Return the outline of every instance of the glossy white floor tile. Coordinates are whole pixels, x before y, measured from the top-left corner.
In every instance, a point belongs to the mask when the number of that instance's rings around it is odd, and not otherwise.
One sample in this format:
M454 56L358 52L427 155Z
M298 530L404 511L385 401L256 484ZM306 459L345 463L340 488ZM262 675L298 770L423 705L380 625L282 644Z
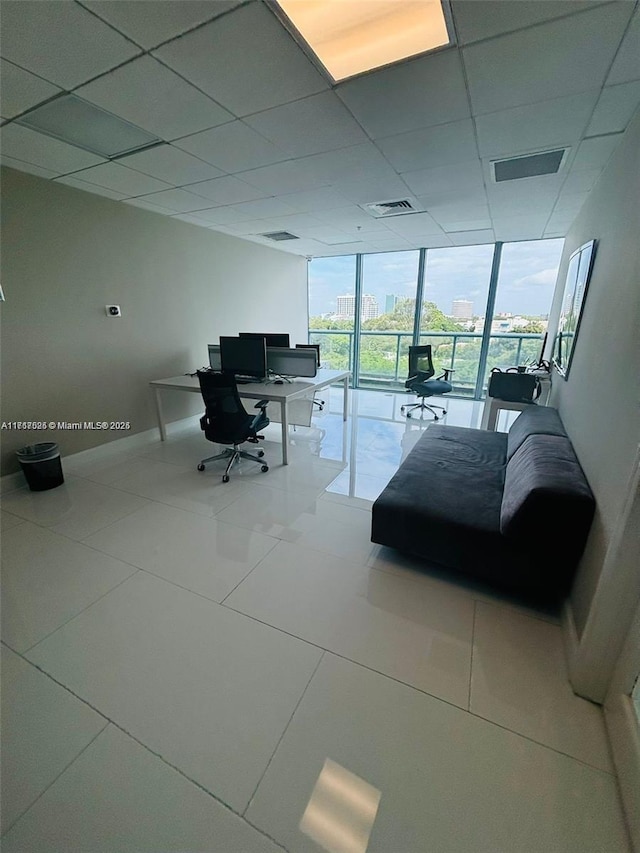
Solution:
M318 649L143 572L137 574L29 652L28 658L194 781L240 812L246 805L322 654Z
M80 478L68 477L61 486L47 491L33 492L26 487L3 497L3 507L11 513L73 539L80 540L144 505L147 501L141 497L124 493L104 485L93 483Z
M268 552L276 545L278 540L255 531L248 531L237 526L154 502L87 538L85 544L154 574L180 586L218 602L225 598Z
M25 522L3 533L2 542L2 640L19 653L31 647L137 571L134 567L30 522Z
M222 464L197 473L196 464L218 448L205 440L196 417L170 425L166 443L153 431L64 459L65 485L41 494L27 491L23 477L4 479L2 520L2 637L24 657L3 651L3 826L2 853L275 853L365 853L629 853L599 709L574 696L567 681L557 611L539 609L482 584L370 543L371 504L433 421L401 415L409 395L362 390L351 393L349 419L342 421L342 388L324 390L325 409L315 410L312 426L290 430L290 465L282 467L280 423L269 424L261 445L271 469L264 475L252 462L233 469L229 484L221 484ZM445 425L478 427L483 403L448 399ZM352 822L347 803L360 803Z
M465 708L468 704L473 618L473 603L468 597L434 586L420 588L409 581L282 541L231 594L224 604L280 629Z
M354 831L367 807L373 822L367 853L423 853L429 851L448 853L624 853L629 849L614 778L440 701L327 653L303 698L246 813L249 820L295 853L316 853L321 848L299 826L326 760L330 759L381 793L379 803L364 798L343 782L339 807L332 810L330 797L315 804L315 828L335 842L324 849L363 851Z
M568 678L561 628L510 610L478 601L474 637L474 659L471 696L471 712L601 769L613 772L601 707L573 694Z
M275 853L282 849L125 734L110 725L55 782L3 840L3 853L90 853L174 853L178 851L194 851L210 853Z
M2 834L6 831L37 799L107 724L106 720L19 656L3 646L1 656L2 678Z
M0 525L2 532L9 530L14 527L24 522L24 519L2 510L0 513Z
M188 468L147 459L143 469L120 478L113 483L113 487L162 503L205 516L211 517L244 494L250 487L237 477L232 477L229 483L222 483L221 475L224 471L224 465L218 475L211 469L204 472L197 472L195 464Z

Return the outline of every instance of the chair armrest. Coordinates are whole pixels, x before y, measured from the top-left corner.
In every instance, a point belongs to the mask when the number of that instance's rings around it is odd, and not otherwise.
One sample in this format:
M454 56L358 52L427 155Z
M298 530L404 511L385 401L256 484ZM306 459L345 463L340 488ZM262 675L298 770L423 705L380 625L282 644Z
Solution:
M261 400L255 404L254 408L264 409L268 405L269 401L265 400Z
M439 379L443 379L446 381L450 380L449 379L449 375L456 371L454 370L456 369L449 368L445 368L440 376L436 377Z

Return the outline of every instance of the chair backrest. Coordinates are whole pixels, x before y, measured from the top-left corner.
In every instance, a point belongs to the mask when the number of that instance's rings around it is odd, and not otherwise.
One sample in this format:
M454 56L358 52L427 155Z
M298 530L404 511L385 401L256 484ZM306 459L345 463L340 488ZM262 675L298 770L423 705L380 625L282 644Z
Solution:
M431 345L409 346L409 377L419 376L421 380L430 378L434 376L435 372L432 359L432 349Z
M206 412L207 426L204 431L207 438L212 441L224 444L229 444L245 440L248 434L248 425L252 422L252 417L244 408L239 395L235 378L233 374L204 371L198 371L198 377Z

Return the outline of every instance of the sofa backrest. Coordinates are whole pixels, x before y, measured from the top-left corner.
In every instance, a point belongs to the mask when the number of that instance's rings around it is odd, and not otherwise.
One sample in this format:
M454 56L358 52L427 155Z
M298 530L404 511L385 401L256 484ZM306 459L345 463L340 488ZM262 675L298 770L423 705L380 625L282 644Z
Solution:
M554 557L570 571L574 569L583 552L595 510L595 499L568 437L549 434L534 434L526 437L509 461L506 467L500 522L501 533L521 546L530 541L532 548L538 546L543 564L545 549L553 549Z
M507 460L511 459L527 438L531 435L550 435L568 437L557 409L550 407L545 407L532 404L523 411L515 420L508 433L507 442Z

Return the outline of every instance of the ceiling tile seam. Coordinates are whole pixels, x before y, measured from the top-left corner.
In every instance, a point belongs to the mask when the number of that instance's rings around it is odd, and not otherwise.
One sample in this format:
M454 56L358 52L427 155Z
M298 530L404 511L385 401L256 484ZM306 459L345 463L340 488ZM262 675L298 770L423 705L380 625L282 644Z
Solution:
M14 123L36 110L70 93L65 90L63 90L43 100L8 119L3 122L3 125Z
M197 160L207 167L218 169L222 174L209 179L213 180L217 177L225 177L231 174L203 159L198 156L172 145L170 142L161 142L138 151L122 154L110 159L109 162L117 162L132 170L149 177L155 178L156 176L144 171L138 167L126 163L127 158L165 146L173 148L181 154L184 154ZM184 184L179 184L171 185L176 188L187 187L193 184L201 182L207 178Z
M216 14L178 34L172 36L149 48L145 48L136 42L132 36L128 35L106 19L101 17L99 13L90 7L86 6L83 0L75 0L76 4L79 5L99 20L140 48L144 53L149 53L185 36L207 25L213 21L224 17L242 7L249 5L256 0L245 0L237 5L218 14Z
M473 118L489 118L503 113L554 102L578 97L592 93L597 93L597 98L600 97L605 86L602 84L599 86L592 86L586 89L564 95L543 97L539 100L523 102L518 105L485 112L473 112L473 107L471 106Z
M480 155L480 149L479 138L475 115L473 113L473 109L468 74L463 52L460 48L459 53L460 65L464 83L467 100L469 107L477 156L479 162L484 193L492 229L495 236L495 221L494 223L491 201L489 195L483 159Z
M540 21L533 22L523 27L519 27L513 30L485 37L459 45L462 50L468 47L475 46L483 44L534 29L553 24L559 21L578 16L588 14L597 9L611 4L611 0L607 0L593 5L585 9L577 9L558 16Z

